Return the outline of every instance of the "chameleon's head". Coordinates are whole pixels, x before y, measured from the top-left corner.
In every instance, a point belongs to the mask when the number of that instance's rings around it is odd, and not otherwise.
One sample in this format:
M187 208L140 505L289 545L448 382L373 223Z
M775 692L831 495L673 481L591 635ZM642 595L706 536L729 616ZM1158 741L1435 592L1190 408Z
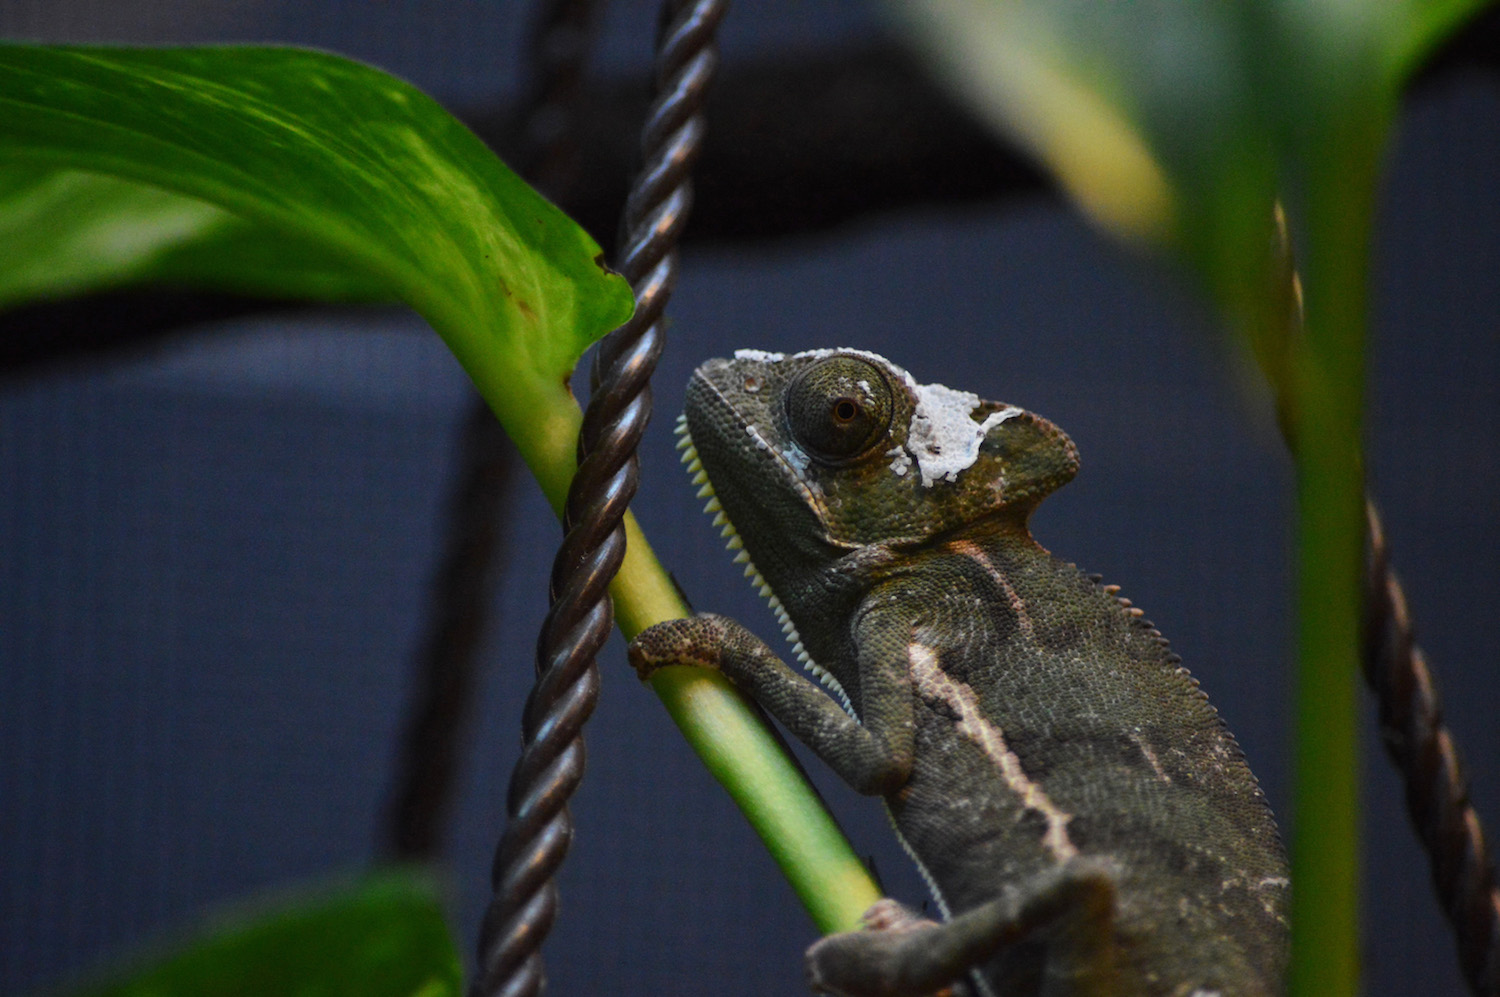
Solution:
M702 364L689 383L684 420L688 452L699 460L709 488L763 570L772 568L765 560L819 561L865 545L911 543L992 517L1022 522L1041 499L1074 476L1079 462L1073 442L1052 423L1031 413L939 385L918 385L906 371L875 354L852 350L822 350L786 355L748 351Z

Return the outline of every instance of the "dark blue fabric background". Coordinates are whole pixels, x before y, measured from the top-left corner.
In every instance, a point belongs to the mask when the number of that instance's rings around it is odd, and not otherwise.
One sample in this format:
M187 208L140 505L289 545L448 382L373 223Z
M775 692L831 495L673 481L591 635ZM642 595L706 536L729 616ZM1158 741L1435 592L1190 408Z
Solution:
M370 862L425 600L466 382L435 336L408 313L378 311L314 320L292 314L212 330L147 357L0 382L0 993L45 987L185 927L223 901ZM1041 542L1122 587L1168 635L1237 733L1286 824L1290 471L1258 388L1209 321L1155 268L1094 235L1069 209L1041 198L990 209L896 215L818 239L686 254L636 513L696 606L732 613L774 637L770 617L740 578L676 465L669 429L691 366L736 347L860 346L886 354L917 375L1037 410L1069 430L1083 452L1083 473L1036 517ZM1467 754L1481 816L1500 829L1500 725L1496 721L1494 576L1500 525L1500 84L1481 75L1450 78L1410 100L1392 156L1377 249L1370 468L1425 646L1443 676L1450 720ZM555 994L797 994L811 926L751 833L627 669L617 640L603 657L604 697L589 729L590 773L575 806L578 840L562 876L563 914L546 954ZM0 10L0 34L54 39L273 40L322 45L379 63L454 103L514 96L521 4L263 2L132 5L32 1ZM557 526L528 480L514 495L506 534L511 553L451 850L452 922L466 954L476 933ZM1373 735L1366 740L1366 990L1386 996L1461 992L1453 952L1391 775ZM746 3L727 24L727 58L866 36L878 26L863 4ZM918 901L923 893L876 805L844 791L811 763L822 789L896 895ZM618 74L644 65L652 4L613 4L602 41L604 70Z

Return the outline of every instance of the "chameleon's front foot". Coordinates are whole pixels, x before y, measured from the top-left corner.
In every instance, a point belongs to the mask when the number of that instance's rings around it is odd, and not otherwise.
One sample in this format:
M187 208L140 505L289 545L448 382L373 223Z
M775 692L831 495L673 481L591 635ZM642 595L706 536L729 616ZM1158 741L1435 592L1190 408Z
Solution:
M628 646L628 660L643 682L661 668L676 665L686 665L719 670L720 658L730 621L715 614L703 613L692 617L673 620L654 625L641 632Z

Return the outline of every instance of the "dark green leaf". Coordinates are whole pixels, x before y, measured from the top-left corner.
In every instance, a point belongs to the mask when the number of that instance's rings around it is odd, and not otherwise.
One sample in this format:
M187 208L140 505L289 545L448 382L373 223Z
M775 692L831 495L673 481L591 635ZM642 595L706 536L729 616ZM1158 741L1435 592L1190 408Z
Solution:
M571 474L578 413L564 382L586 345L630 314L630 289L596 262L599 250L586 234L502 165L474 135L426 95L378 70L323 52L268 48L121 49L0 44L0 164L88 171L130 179L209 202L263 229L283 233L352 269L356 267L418 310L446 340L504 424L553 501L559 503Z
M67 997L264 997L275 994L314 997L325 994L348 994L363 997L453 997L460 992L460 966L431 882L416 875L392 873L371 878L359 885L311 894L253 913L245 911L220 918L218 924L185 949L109 981L68 992Z

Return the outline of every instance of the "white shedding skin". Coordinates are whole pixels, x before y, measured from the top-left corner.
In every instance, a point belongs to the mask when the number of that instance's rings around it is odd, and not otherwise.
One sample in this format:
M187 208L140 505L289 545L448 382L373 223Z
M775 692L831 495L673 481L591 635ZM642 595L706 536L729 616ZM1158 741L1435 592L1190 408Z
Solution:
M821 507L822 491L818 482L806 474L810 462L806 453L794 445L779 447L774 444L754 425L746 425L745 430L759 450L768 451L777 457L792 473L794 483L808 503L816 507Z
M903 478L915 460L924 487L931 487L939 480L956 481L959 473L975 464L983 437L995 426L1023 412L1019 407L1010 406L976 422L971 415L982 402L975 393L951 389L941 384L918 385L908 372L878 354L853 348L824 348L804 351L789 355L752 349L735 350L734 359L770 363L791 359L821 359L836 355L854 355L875 363L899 378L915 395L917 402L908 430L905 451L898 447L887 454L892 457L891 472Z
M869 351L848 347L824 348L802 351L791 355L789 359L822 359L836 355L854 355L871 361L882 368L903 374L910 382L910 377L900 368L882 356ZM769 358L778 360L787 358L780 354L762 354L758 357L754 355L760 351L748 350L744 351L736 351L736 359L741 358L741 353L750 354L745 359L756 359Z
M898 477L904 477L911 467L912 463L911 457L904 447L897 446L885 454L893 459L889 469Z
M804 478L810 463L808 456L799 448L794 445L789 445L777 451L788 466L794 469L799 478Z
M914 385L917 402L909 427L906 445L916 459L924 487L931 487L937 480L956 481L959 473L975 464L983 438L992 427L1022 413L1021 409L1011 406L989 415L981 422L976 422L970 415L981 403L979 397L971 392L955 390L939 384Z

